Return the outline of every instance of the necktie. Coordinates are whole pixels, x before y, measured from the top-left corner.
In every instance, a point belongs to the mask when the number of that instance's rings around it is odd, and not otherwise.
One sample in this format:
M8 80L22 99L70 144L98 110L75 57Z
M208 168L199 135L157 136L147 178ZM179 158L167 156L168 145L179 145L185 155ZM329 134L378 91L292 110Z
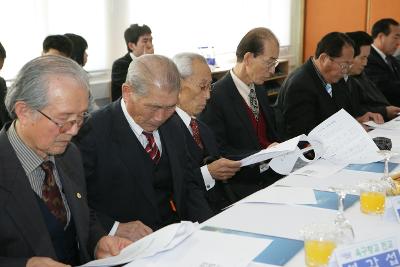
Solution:
M53 162L49 161L45 161L40 165L45 173L45 177L42 188L42 194L43 200L52 214L65 226L67 222L67 218L66 211L60 191L56 183L53 171Z
M248 87L250 87L250 91L248 96L249 96L250 107L256 119L257 120L258 120L259 110L258 101L256 95L254 84L252 84Z
M146 132L143 131L143 133L147 139L148 140L148 144L147 145L145 148L146 151L154 162L157 164L159 162L160 158L160 152L155 141L155 139L152 133Z
M325 88L328 94L332 97L332 88L331 84L327 83L325 86Z
M198 123L199 122L195 121L197 120L192 118L189 125L190 125L191 129L192 129L193 137L197 145L198 145L202 150L204 146L203 145L200 134Z

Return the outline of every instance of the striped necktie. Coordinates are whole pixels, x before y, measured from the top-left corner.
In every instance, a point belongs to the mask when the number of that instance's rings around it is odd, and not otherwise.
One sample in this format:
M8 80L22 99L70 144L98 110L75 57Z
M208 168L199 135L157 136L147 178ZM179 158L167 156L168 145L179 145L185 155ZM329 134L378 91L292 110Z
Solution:
M152 133L142 131L143 135L147 138L148 142L148 143L145 148L146 152L148 153L150 157L156 164L159 162L160 158L160 152L155 141L155 139Z

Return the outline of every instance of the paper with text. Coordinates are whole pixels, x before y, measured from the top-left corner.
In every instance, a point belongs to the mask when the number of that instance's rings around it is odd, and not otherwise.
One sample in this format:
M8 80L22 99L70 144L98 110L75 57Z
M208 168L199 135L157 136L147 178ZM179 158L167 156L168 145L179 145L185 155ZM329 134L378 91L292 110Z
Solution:
M169 225L133 243L121 251L119 255L112 257L92 261L81 266L93 267L102 266L112 266L124 264L141 258L152 256L163 251L170 250L183 241L198 229L198 223L194 223L186 221L182 221L184 222Z
M379 149L368 134L356 120L344 110L342 109L330 117L313 129L308 136L311 138L315 138L321 141L324 147L324 153L322 157L334 162L352 164L361 164L374 162L382 160L383 156L378 153Z

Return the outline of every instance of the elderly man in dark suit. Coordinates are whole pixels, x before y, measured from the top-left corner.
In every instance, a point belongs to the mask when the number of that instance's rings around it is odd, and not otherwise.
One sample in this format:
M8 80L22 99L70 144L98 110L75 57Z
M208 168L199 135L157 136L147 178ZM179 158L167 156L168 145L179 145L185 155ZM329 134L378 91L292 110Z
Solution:
M398 22L390 18L386 18L378 21L372 26L372 34L373 42L371 52L368 58L368 63L365 69L365 72L370 80L372 80L385 96L391 105L400 106L400 64L393 56L397 48L400 44L400 26Z
M207 125L202 122L197 120L196 116L202 112L210 95L211 84L212 78L210 69L204 57L195 53L181 53L174 56L173 60L177 66L181 77L181 88L178 103L174 117L179 125L185 129L187 144L189 151L201 170L202 175L207 193L207 198L214 211L218 212L232 202L230 189L225 181L233 176L240 168L240 162L227 159L221 157L214 135Z
M122 88L122 100L114 102L93 114L81 131L76 141L82 153L87 183L89 205L96 210L100 219L107 230L117 235L135 240L163 226L183 220L202 221L213 215L206 200L199 169L194 169L194 164L188 154L184 139L184 132L168 119L174 113L180 87L180 76L175 64L168 58L158 55L144 55L133 60L128 70L127 81Z
M88 93L89 87L86 73L72 60L57 56L44 56L28 62L19 73L14 83L9 89L6 96L6 107L14 120L6 124L0 133L0 266L26 266L30 267L79 265L91 260L94 254L97 258L118 253L120 249L129 244L129 240L116 237L107 236L94 215L90 213L86 200L86 190L82 162L77 148L69 142L82 125L88 106Z
M232 157L237 158L266 148L273 143L279 140L275 128L275 121L273 112L268 102L266 89L262 83L272 76L278 63L279 45L277 38L268 28L255 28L248 32L241 40L236 51L237 62L233 69L213 85L211 96L200 118L204 122L214 131L221 149L222 155L228 158ZM242 168L229 182L236 198L240 199L275 182L280 177L268 168L267 164L263 163L254 166Z
M313 128L338 111L343 108L360 122L367 121L371 119L378 123L382 123L383 119L380 114L368 112L364 114L357 103L354 102L344 81L339 82L348 72L353 60L354 50L352 41L346 34L338 32L330 32L321 39L316 48L315 57L310 58L307 62L290 74L283 84L279 93L277 101L278 106L283 118L284 131L287 137L293 137L302 134L308 134Z
M137 24L133 24L125 30L124 36L126 44L128 51L128 53L122 57L114 61L112 66L111 83L111 93L112 101L114 101L121 97L122 84L125 82L129 65L134 57L138 57L144 54L153 54L154 52L152 41L151 29L146 25L141 26Z

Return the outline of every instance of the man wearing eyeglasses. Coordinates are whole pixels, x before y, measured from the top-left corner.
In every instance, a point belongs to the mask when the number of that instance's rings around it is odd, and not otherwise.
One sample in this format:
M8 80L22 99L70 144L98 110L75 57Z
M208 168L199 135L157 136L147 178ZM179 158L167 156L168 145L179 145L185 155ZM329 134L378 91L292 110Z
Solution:
M176 113L172 119L176 120L177 124L185 129L187 143L188 149L193 158L201 169L201 171L207 193L207 199L214 212L218 212L222 209L230 204L231 192L226 180L230 179L240 168L240 162L220 157L220 153L214 135L207 125L200 121L196 118L204 109L210 94L211 84L212 78L210 69L204 57L195 53L179 53L172 58L178 69L181 76L181 89L179 93L178 102L176 109Z
M25 266L29 267L50 266L76 266L91 260L93 256L100 258L118 254L121 249L131 242L122 238L108 236L97 221L96 216L89 210L86 200L86 189L82 163L78 149L69 141L77 133L84 120L88 104L88 94L89 88L87 76L80 66L71 60L60 56L43 56L27 63L19 73L14 83L7 92L5 103L13 121L6 124L0 133L0 266Z
M96 210L105 229L115 235L128 238L134 241L164 226L185 220L202 222L212 216L212 212L206 200L199 169L194 164L187 151L184 132L169 119L175 111L180 85L180 78L178 70L172 60L160 55L149 54L133 59L128 70L127 79L122 88L122 98L95 112L84 126L75 141L82 152L87 183L89 205Z
M347 75L353 62L354 49L352 40L348 36L343 33L337 32L331 32L324 36L317 45L315 56L310 58L307 62L290 74L284 82L280 90L277 101L278 110L281 114L283 119L284 137L289 138L303 134L308 134L313 128L338 111L343 108L361 122L371 120L371 119L378 123L383 123L383 118L378 114L364 113L354 103L349 91L345 83L338 83L341 79Z
M254 28L243 37L238 46L236 52L237 59L234 68L213 85L211 96L200 118L205 123L214 131L223 156L228 158L237 159L256 152L269 146L279 140L275 128L276 127L273 112L268 102L267 91L263 84L268 78L272 76L278 63L279 49L279 43L276 37L268 28ZM268 168L266 162L249 167L242 168L228 181L237 200L238 200L275 182L280 177Z

